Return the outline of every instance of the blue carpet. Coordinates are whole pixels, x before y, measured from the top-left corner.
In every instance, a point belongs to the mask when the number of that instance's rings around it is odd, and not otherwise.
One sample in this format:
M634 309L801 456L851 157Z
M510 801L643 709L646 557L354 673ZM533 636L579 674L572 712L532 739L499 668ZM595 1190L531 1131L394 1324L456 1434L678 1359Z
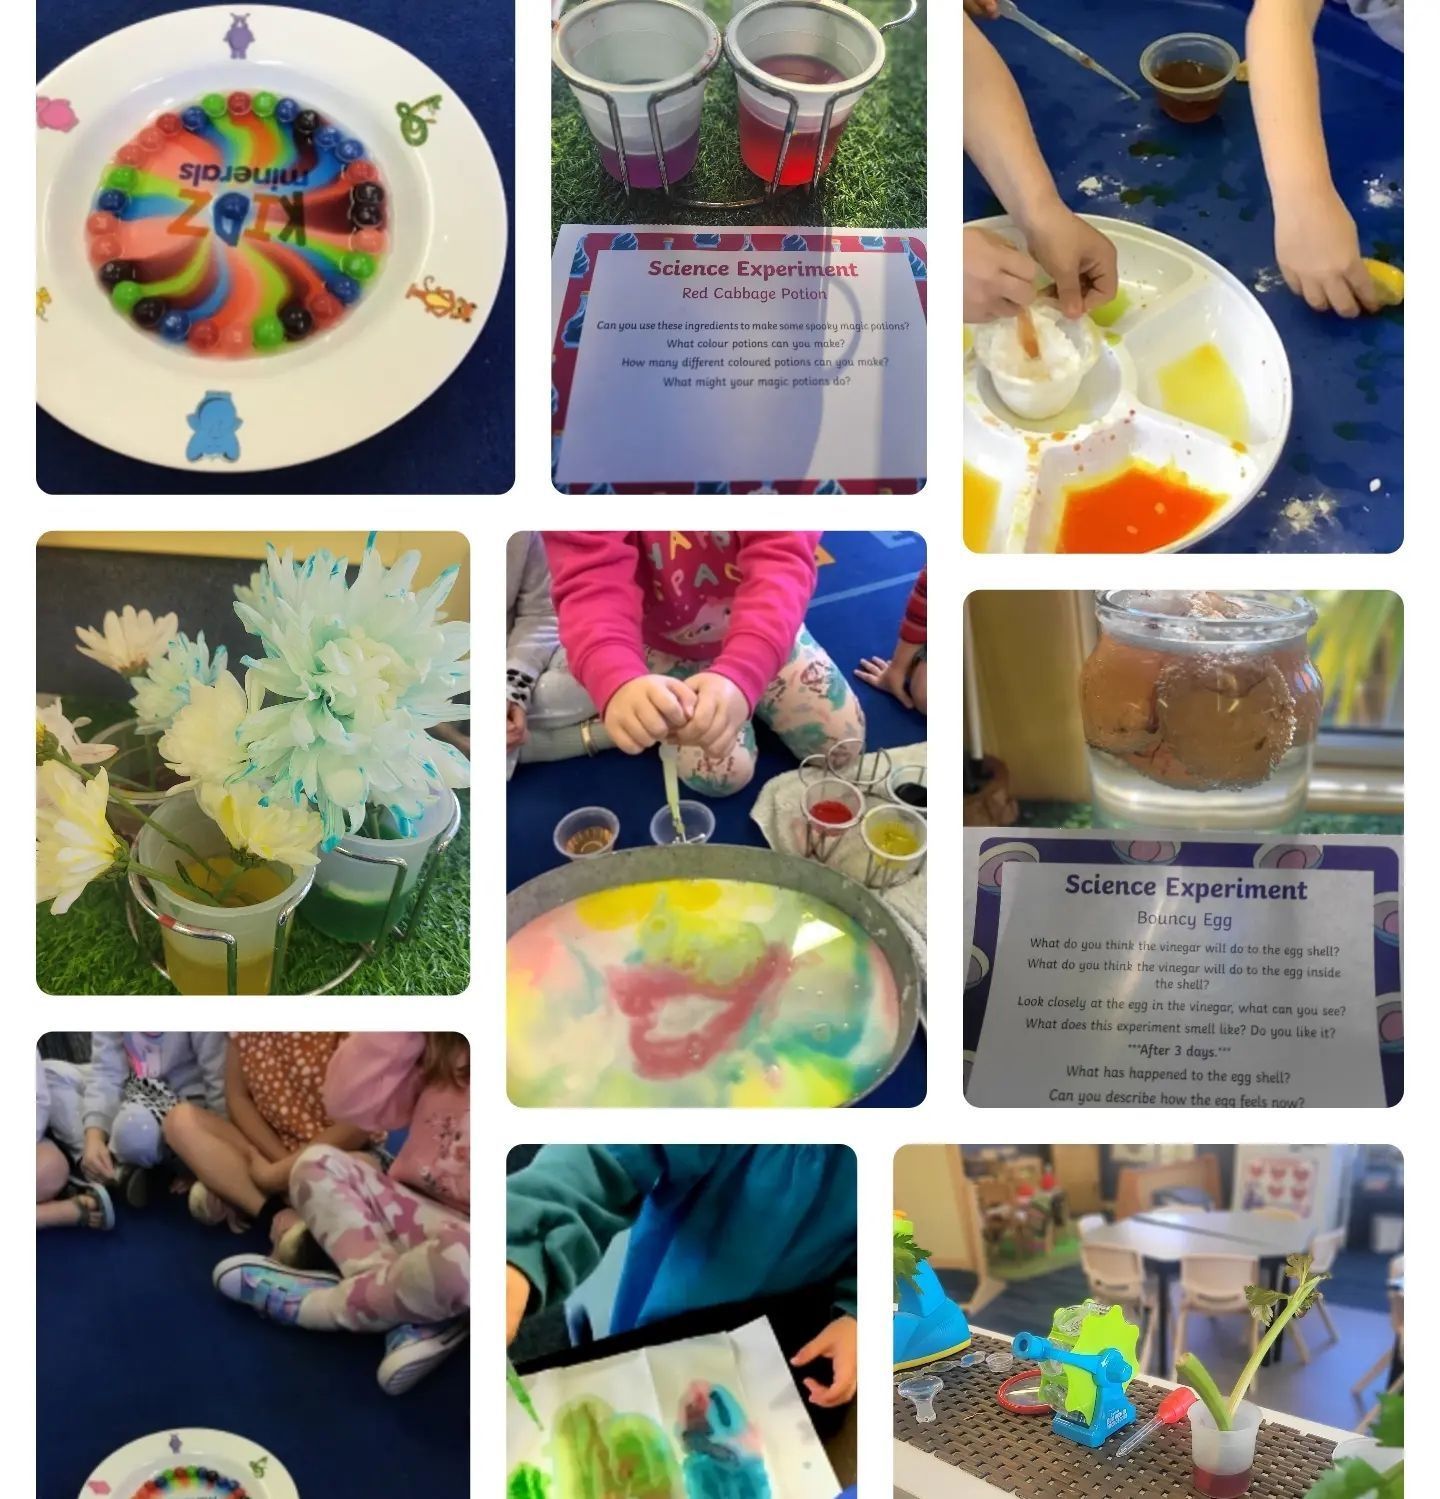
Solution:
M259 1233L237 1238L223 1228L206 1229L189 1218L182 1197L161 1196L142 1213L119 1206L117 1228L109 1234L57 1229L37 1235L37 1499L75 1499L93 1467L112 1451L149 1432L185 1426L210 1427L240 1433L273 1451L289 1469L304 1499L468 1493L469 1391L468 1349L460 1350L412 1392L397 1398L383 1394L374 1380L384 1341L378 1336L309 1333L272 1325L217 1295L209 1278L214 1264L231 1254L265 1248Z
M507 4L474 5L463 0L430 0L422 7L405 0L286 0L292 6L343 18L398 43L440 75L475 116L496 158L509 206L511 252L493 311L470 353L440 389L402 420L363 443L326 458L281 470L281 477L201 474L142 463L89 442L37 409L36 481L47 493L255 493L257 489L319 494L504 493L514 482L514 339L513 272L514 87L513 8ZM188 0L68 0L62 5L39 5L36 14L37 77L44 77L69 56L118 29L189 7Z
M664 798L660 770L655 755L632 757L611 751L592 760L520 765L509 785L507 800L507 881L511 889L563 862L551 842L554 825L572 808L593 803L610 807L621 820L620 847L645 846L651 817ZM815 638L847 674L864 655L891 653L913 581L926 560L924 538L910 532L828 532L820 543L833 562L823 563L806 622ZM708 801L717 818L713 841L763 847L765 841L748 814L764 780L795 768L795 759L774 735L757 723L758 763L753 784L735 797ZM867 718L867 743L872 747L896 747L925 740L925 720L889 696L852 679ZM870 1106L907 1107L920 1103L926 1091L923 1030L895 1074L864 1102Z

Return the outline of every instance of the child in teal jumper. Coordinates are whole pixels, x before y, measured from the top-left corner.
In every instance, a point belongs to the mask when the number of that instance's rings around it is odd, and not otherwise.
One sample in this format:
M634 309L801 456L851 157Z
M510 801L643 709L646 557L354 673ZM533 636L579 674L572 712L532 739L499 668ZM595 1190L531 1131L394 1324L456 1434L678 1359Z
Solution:
M544 1146L530 1165L510 1176L507 1189L507 1341L513 1341L524 1314L559 1304L592 1273L614 1236L629 1227L630 1240L611 1318L614 1335L698 1309L826 1286L833 1318L790 1358L797 1368L824 1358L833 1366L829 1385L809 1376L802 1381L813 1405L838 1407L854 1399L856 1384L856 1192L854 1155L842 1146L706 1145Z

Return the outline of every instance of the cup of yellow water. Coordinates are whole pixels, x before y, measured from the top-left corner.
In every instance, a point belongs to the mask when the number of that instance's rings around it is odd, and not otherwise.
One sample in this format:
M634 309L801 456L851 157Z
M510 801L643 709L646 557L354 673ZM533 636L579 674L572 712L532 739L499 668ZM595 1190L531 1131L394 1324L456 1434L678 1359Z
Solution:
M228 951L235 949L235 993L262 994L270 993L277 938L312 884L315 870L308 867L297 872L282 864L268 863L248 869L232 881L237 865L217 824L202 810L193 791L168 799L155 809L136 844L140 864L170 875L179 864L200 889L215 892L227 885L224 906L209 905L157 883L150 886L154 905L160 916L166 971L173 985L181 994L224 994L229 992ZM168 840L162 828L185 842L199 858L193 857Z
M926 856L928 833L926 819L910 808L891 805L872 808L862 820L860 830L868 854L865 875L865 885L875 889L889 889L912 878L921 871Z

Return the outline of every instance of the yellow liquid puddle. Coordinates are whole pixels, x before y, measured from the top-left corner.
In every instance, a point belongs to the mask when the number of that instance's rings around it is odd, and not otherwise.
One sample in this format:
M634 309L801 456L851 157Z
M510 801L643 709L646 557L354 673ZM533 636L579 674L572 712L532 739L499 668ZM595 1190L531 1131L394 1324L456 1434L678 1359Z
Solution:
M225 994L227 981L225 943L183 936L162 928L167 972L176 988L183 994ZM226 908L243 908L269 901L286 889L291 880L266 865L243 871L223 901ZM240 956L237 965L237 992L243 994L263 994L269 991L272 965L272 946L268 944L254 956ZM215 855L208 860L209 870L196 861L185 866L185 873L201 888L213 892L239 867L228 855ZM196 915L190 924L204 925L204 918Z
M984 474L967 463L963 465L963 490L962 523L964 544L972 551L982 552L990 550L990 537L993 529L1000 490L1000 481Z
M1220 350L1213 342L1207 342L1161 369L1157 376L1162 408L1169 414L1189 423L1215 432L1243 447L1249 436L1249 414L1244 392Z

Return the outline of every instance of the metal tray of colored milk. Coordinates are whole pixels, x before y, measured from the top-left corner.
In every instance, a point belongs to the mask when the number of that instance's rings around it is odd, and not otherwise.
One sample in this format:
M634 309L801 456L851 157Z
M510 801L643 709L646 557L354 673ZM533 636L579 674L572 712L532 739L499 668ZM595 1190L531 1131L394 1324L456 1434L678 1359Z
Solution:
M506 253L506 205L499 171L481 128L449 85L406 49L348 21L286 6L221 6L176 10L117 31L68 58L37 86L36 164L37 400L49 414L83 436L126 456L195 473L258 471L323 458L381 432L423 402L453 373L482 331L499 289ZM162 112L173 112L211 93L290 96L355 134L381 172L391 217L385 260L351 311L332 325L264 356L218 357L139 331L109 305L87 256L87 225L107 163ZM145 217L164 214L175 246L215 251L217 193L174 183L147 198ZM307 190L290 182L268 197L247 177L249 155L238 145L230 182L243 185L245 234L278 237L281 227L295 235L276 195L283 192L290 215L303 223Z
M1081 215L1116 244L1120 285L1131 301L1123 316L1105 330L1103 354L1064 413L1043 422L1025 422L1005 408L971 351L965 355L964 462L1000 486L985 551L1032 552L1053 550L1067 487L1114 472L1131 458L1162 467L1173 462L1196 487L1226 496L1199 527L1161 550L1182 550L1234 517L1261 489L1284 448L1292 415L1292 382L1287 356L1277 330L1251 291L1216 261L1177 239L1143 226L1102 216ZM1241 441L1185 422L1162 411L1156 373L1208 342L1217 346L1245 395L1249 429ZM971 223L1023 244L1022 236L1006 216Z
M702 847L636 848L554 869L513 890L507 898L507 941L535 922L586 896L665 881L725 881L774 887L825 903L856 924L884 958L894 983L898 1022L888 1054L868 1071L864 1084L841 1101L851 1104L874 1090L890 1076L914 1039L921 1008L923 981L920 965L895 916L870 890L824 866L798 857L747 846L709 844ZM514 1007L526 1001L515 992L515 976L507 962L509 1016L513 1065L517 1016ZM591 1099L591 1103L687 1103L693 1100L627 1097ZM763 1095L723 1099L736 1104L767 1102ZM527 1101L516 1096L517 1075L512 1064L509 1076L512 1102ZM551 998L545 995L546 1015L550 1015Z

